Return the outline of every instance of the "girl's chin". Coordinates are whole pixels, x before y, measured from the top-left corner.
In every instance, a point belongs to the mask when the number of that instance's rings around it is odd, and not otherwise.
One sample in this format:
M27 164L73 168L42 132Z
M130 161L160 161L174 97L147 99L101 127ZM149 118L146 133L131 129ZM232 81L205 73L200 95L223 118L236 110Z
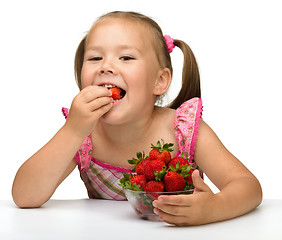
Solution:
M100 118L101 121L107 124L113 125L117 125L122 124L122 119L121 121L122 115L121 117L121 112L112 108L113 109L111 109Z

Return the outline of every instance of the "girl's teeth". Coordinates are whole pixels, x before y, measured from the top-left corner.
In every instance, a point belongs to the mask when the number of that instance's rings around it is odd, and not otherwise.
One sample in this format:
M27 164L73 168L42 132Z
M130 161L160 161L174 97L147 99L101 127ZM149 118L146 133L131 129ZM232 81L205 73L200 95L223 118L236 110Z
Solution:
M104 87L108 88L108 89L113 87L117 87L115 85L107 84L105 84Z

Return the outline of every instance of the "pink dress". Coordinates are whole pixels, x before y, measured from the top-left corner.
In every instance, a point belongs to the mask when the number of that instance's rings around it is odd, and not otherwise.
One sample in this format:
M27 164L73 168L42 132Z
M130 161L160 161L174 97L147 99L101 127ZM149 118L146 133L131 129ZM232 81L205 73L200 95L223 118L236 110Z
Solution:
M87 136L75 156L77 162L81 177L86 187L89 198L97 198L119 200L126 200L126 198L122 188L118 185L121 178L123 178L123 173L129 173L130 169L115 166L100 162L92 157L93 149L91 140L91 136ZM186 156L190 156L190 163L197 167L197 166L193 159L199 124L202 117L202 103L201 99L195 97L185 102L176 110L174 123L175 135L179 151L176 156L182 155ZM66 119L68 115L68 109L63 107L62 111Z

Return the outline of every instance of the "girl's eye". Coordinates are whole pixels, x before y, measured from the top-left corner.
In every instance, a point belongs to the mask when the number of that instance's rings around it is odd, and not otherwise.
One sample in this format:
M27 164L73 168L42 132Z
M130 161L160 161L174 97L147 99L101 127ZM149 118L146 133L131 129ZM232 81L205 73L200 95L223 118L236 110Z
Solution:
M122 56L120 59L124 61L132 60L135 59L129 56Z
M90 58L89 61L98 61L102 60L102 57L92 57L94 58Z

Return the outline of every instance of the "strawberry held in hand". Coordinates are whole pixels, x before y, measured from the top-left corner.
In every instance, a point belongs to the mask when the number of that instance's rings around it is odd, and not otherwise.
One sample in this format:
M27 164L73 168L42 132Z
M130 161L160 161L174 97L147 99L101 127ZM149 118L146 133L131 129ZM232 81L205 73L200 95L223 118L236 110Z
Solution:
M112 100L119 100L123 97L122 92L122 90L121 89L116 87L113 87L109 89L112 93L112 96L110 96L114 99Z

